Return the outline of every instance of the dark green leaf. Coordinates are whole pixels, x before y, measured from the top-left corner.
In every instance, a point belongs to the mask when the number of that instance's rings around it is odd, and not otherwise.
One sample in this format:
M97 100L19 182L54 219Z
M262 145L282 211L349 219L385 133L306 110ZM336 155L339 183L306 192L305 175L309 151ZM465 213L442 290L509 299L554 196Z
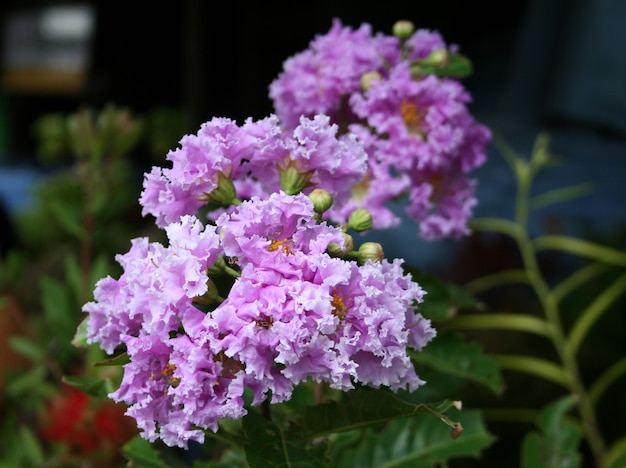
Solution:
M391 422L379 430L370 428L359 434L360 430L344 434L334 439L330 449L337 458L337 466L346 468L357 466L365 468L418 467L436 467L453 458L468 457L478 457L483 449L489 446L495 439L485 430L479 411L457 412L453 409L455 418L462 423L464 430L459 438L451 439L449 429L436 418L431 416L420 418L406 418Z
M381 424L399 418L437 411L443 414L454 402L446 401L436 407L432 405L407 403L389 391L383 390L355 390L347 393L343 402L334 401L306 408L303 418L303 424L308 438L315 438L328 435L332 433L339 432Z
M439 76L444 76L457 78L461 78L469 76L473 73L473 67L471 61L466 57L460 54L449 54L447 62L441 63L429 63L428 59L420 60L416 61L411 64L411 73L414 75L424 75L433 74Z
M84 377L64 376L63 381L67 384L90 395L97 397L105 397L110 393L114 391L113 385L110 379L106 379L95 377Z
M71 342L73 346L80 348L84 348L90 346L87 342L87 332L89 324L89 316L86 316L81 322L78 326L74 337Z
M429 366L443 372L472 381L485 387L496 393L500 391L502 384L502 378L495 359L484 354L481 346L477 343L467 343L457 334L450 332L441 332L420 352L411 354L415 362Z
M404 268L411 274L413 278L427 293L424 297L423 303L419 304L419 311L423 316L432 320L439 321L447 320L456 315L457 311L461 309L470 308L476 306L476 300L461 288L455 285L447 283L431 275L425 274L414 268L408 266Z
M248 464L252 468L279 467L305 467L315 468L326 465L325 452L325 445L321 444L315 445L305 441L299 432L294 429L286 431L271 421L264 418L256 412L250 411L243 419L243 428L246 439L244 447Z
M122 453L130 462L129 466L145 468L168 468L168 466L161 458L157 449L148 441L138 436L136 436L125 444L122 449Z
M580 467L581 459L578 449L581 439L582 432L579 425L566 417L567 413L574 404L574 399L571 395L549 405L541 411L537 424L539 431L530 432L524 440L522 447L522 468L571 468Z
M9 343L12 349L21 355L36 363L42 362L45 358L46 351L37 343L28 338L19 336L13 336L9 338Z
M65 231L72 236L78 239L82 238L84 231L80 221L79 215L71 210L64 204L62 200L54 199L50 201L50 208L52 211L55 218L63 229Z
M46 320L47 332L61 339L67 338L66 342L70 341L74 334L77 321L77 311L73 306L73 302L71 298L71 292L67 286L57 280L43 276L40 281L40 285L42 296L42 303Z
M94 366L98 367L111 366L120 366L130 362L130 358L126 352L113 357L94 363Z

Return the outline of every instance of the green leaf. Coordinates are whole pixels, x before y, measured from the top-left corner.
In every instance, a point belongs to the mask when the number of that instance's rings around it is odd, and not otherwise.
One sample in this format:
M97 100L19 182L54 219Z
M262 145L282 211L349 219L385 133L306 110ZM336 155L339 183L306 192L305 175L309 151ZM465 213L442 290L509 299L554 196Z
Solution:
M17 397L30 393L40 396L46 395L50 391L50 386L46 380L48 375L48 370L45 364L42 363L29 370L14 377L8 383L6 389L7 394Z
M85 348L90 346L87 340L87 334L89 323L90 316L86 316L81 322L78 326L74 337L71 342L73 346L80 348Z
M564 369L553 362L542 358L537 358L524 355L496 355L495 358L499 366L503 369L523 372L558 384L569 390L570 384L569 376Z
M40 444L37 436L33 433L31 429L26 426L22 426L20 429L20 445L22 448L24 453L28 455L29 461L32 465L30 466L40 466L44 465L44 457L43 450Z
M414 268L406 265L405 269L413 278L427 293L424 297L423 303L419 304L419 312L425 317L430 319L439 321L446 320L456 315L457 311L461 309L470 308L476 306L476 300L461 288L457 286L443 281L429 274L425 274Z
M42 304L46 320L47 332L54 337L67 342L71 340L75 332L76 323L78 322L77 315L77 311L74 307L69 288L62 283L49 277L43 276L40 280L40 285L42 297Z
M581 457L577 450L581 440L582 432L578 424L566 419L566 415L574 403L574 396L568 396L548 405L540 414L537 425L540 430L529 433L523 441L521 468L576 468L580 466Z
M120 366L130 362L130 358L126 352L125 352L116 356L106 359L100 361L93 364L95 367L116 366Z
M8 340L11 348L18 353L35 363L41 362L45 360L46 350L37 343L28 338L19 336L11 336Z
M127 458L130 462L129 466L145 468L168 468L168 466L161 458L157 449L148 441L138 436L136 436L123 446L122 451L123 456Z
M594 301L584 310L576 321L571 330L568 339L568 352L574 357L588 332L595 323L603 314L626 290L626 274L623 274L608 287L595 297Z
M589 388L588 395L590 401L593 406L595 406L601 397L612 384L626 374L626 357L623 357L609 367L600 374Z
M65 231L72 236L78 239L83 238L84 231L78 215L69 210L62 200L52 199L50 202L50 208L55 218L63 229Z
M550 249L556 250L603 262L611 265L626 266L626 253L588 241L567 236L557 235L549 235L536 238L533 243L537 250Z
M622 436L622 437L614 441L610 446L607 451L606 459L606 463L607 467L612 468L623 468L626 464L626 436Z
M394 394L386 390L363 390L352 390L345 394L343 401L333 401L305 408L303 419L303 425L306 437L312 439L328 435L332 433L346 431L385 423L394 419L426 413L438 414L448 426L453 426L455 423L447 419L443 414L453 405L453 401L445 401L435 406L431 404L414 404L404 401Z
M414 418L405 418L391 422L380 430L370 428L362 432L355 431L335 437L330 448L337 459L337 467L389 468L394 467L437 467L453 458L470 457L478 457L482 451L493 442L494 437L486 431L479 412L473 411L455 412L455 418L462 423L464 430L460 437L452 439L447 428L434 417Z
M414 361L436 369L441 372L446 373L472 381L489 389L495 393L500 392L502 385L502 378L496 360L492 357L485 355L481 346L477 343L466 343L457 333L441 332L422 351L410 354Z
M63 382L83 392L96 397L107 397L107 395L115 390L111 380L95 377L85 377L63 376Z
M418 60L411 64L411 73L414 75L424 75L433 74L439 76L446 76L458 78L461 78L469 76L473 73L473 67L471 61L466 57L457 53L455 54L449 54L447 62L441 63L429 63L428 59Z
M571 200L578 197L584 196L593 191L593 184L588 183L581 184L565 187L549 191L533 197L530 201L530 208L533 210L537 210L546 206L553 204Z
M482 330L489 329L498 329L525 332L536 334L547 338L551 337L554 330L554 325L540 318L524 314L496 313L485 313L481 314L463 315L453 318L448 325L453 328L470 329L478 329Z
M315 468L326 465L325 448L323 444L314 445L305 441L295 429L287 431L254 411L250 411L243 419L243 429L246 440L244 447L247 462L251 468L280 467L305 467Z

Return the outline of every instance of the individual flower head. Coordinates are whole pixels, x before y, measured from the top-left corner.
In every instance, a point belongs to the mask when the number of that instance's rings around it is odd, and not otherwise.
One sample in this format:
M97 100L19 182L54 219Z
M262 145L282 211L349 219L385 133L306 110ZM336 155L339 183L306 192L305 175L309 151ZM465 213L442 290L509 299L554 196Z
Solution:
M407 353L407 348L415 344L426 345L436 334L429 321L415 313L415 304L422 301L425 292L401 268L402 260L396 260L391 263L384 260L380 262L367 262L358 268L355 263L351 263L352 273L347 281L332 287L334 313L340 317L340 324L331 336L334 341L338 361L348 361L355 366L354 381L377 388L383 385L395 390L407 387L411 392L424 383L416 374L412 363ZM413 327L417 321L423 322L421 328Z
M207 289L206 268L216 260L219 253L219 239L213 226L204 227L195 217L186 216L178 223L168 226L166 231L171 245L166 247L156 242L149 242L147 238L134 238L129 253L115 257L124 270L118 280L108 277L102 279L97 283L94 293L95 300L84 305L83 310L89 314L87 337L89 343L97 342L110 355L127 335L135 336L142 330L146 333L164 336L177 329L188 314L196 313L194 308L188 306L188 299L204 294Z
M400 173L407 174L411 180L411 204L419 203L422 199L416 193L424 194L428 189L421 188L425 183L430 185L431 194L435 193L436 184L445 187L446 200L466 198L463 209L449 209L442 205L440 214L445 218L460 216L455 220L450 218L451 224L464 225L471 212L474 201L470 196L473 185L463 180L466 174L483 163L485 159L485 149L490 137L489 131L473 119L466 106L470 98L461 85L454 80L429 76L416 80L412 77L407 64L402 63L392 69L388 79L374 83L365 94L352 96L351 103L356 114L367 120L376 137L375 151ZM424 223L432 213L437 213L439 207L437 197L430 197L428 210L409 206L408 212L420 223ZM465 232L465 228L441 230L448 234L458 235ZM438 237L435 230L427 230L431 238Z
M196 214L201 206L208 204L227 207L241 199L274 193L283 186L292 193L320 188L330 191L338 204L350 196L350 187L362 179L366 170L366 155L362 146L352 135L337 136L338 129L327 116L317 115L310 119L302 116L298 126L293 131L285 131L275 114L258 121L248 120L241 126L228 119L214 119L202 125L197 135L188 135L181 140L181 147L169 153L168 158L173 164L171 169L154 168L144 179L144 189L140 199L144 215L153 214L160 228L179 220L182 215ZM224 209L215 211L214 218Z
M291 194L302 192L308 193L315 188L327 190L332 194L335 203L343 203L350 195L350 187L362 180L367 169L366 164L367 156L361 143L351 133L337 137L338 126L331 123L329 117L324 115L315 115L312 119L301 115L299 123L293 130L285 132L281 140L260 143L250 165L250 173L265 189L267 193L274 193L281 189ZM277 118L274 124L279 125Z
M270 84L270 96L274 103L275 112L287 128L295 128L298 124L301 115L312 116L320 113L329 115L336 124L340 122L339 113L345 97L359 90L361 76L367 72L384 69L386 63L394 63L399 55L397 38L380 35L373 36L370 25L364 24L355 30L335 19L330 30L326 34L317 36L309 45L308 49L293 56L285 61L283 72Z
M221 238L222 247L225 255L238 258L240 264L252 263L257 267L277 270L286 275L300 275L304 257L324 253L331 241L342 245L343 237L340 229L326 224L317 224L313 204L309 198L303 194L292 196L278 191L265 200L256 198L244 202L230 214L222 214L216 222Z
M277 114L290 126L295 125L298 113L310 113L312 109L330 114L332 119L340 123L341 129L358 135L368 154L368 169L366 177L353 188L351 200L334 206L325 217L343 223L353 210L360 207L366 207L374 216L374 228L387 228L397 225L400 220L388 207L388 202L404 195L410 195L409 213L421 226L420 233L430 239L451 235L460 235L467 232L465 225L475 201L469 180L462 180L464 176L484 162L486 146L491 137L487 128L477 123L466 108L471 98L458 80L419 73L420 63L427 64L421 71L444 65L459 48L447 45L438 32L424 29L406 31L401 40L395 37L373 36L369 25L364 25L356 31L335 22L329 33L312 41L308 49L285 62L284 70L270 88ZM342 60L346 78L342 81L333 79L338 57ZM358 60L355 50L366 51L370 67ZM442 195L424 201L424 194L429 191ZM436 174L437 182L425 180L425 174ZM345 45L344 41L352 41L352 46Z
M152 214L160 227L179 220L180 216L188 214L196 214L199 208L210 200L209 196L219 185L219 177L228 178L245 171L245 162L251 159L257 138L244 130L232 119L224 118L214 118L202 125L197 134L184 136L180 142L180 147L169 152L167 158L173 165L168 169L154 168L145 177L140 202L143 206L142 215Z
M155 335L142 334L138 337L130 336L123 337L130 362L124 365L124 373L120 387L108 396L117 402L123 402L129 406L126 414L134 418L143 438L153 442L160 439L170 446L177 445L185 448L189 440L204 441L203 430L192 426L192 420L186 412L184 404L180 404L169 392L180 384L181 380L176 373L177 366L169 361L175 351L169 340Z
M350 130L364 145L368 158L367 164L368 168L365 176L361 182L352 186L350 198L344 204L334 204L326 214L326 218L340 224L346 224L350 216L356 209L365 208L371 213L373 221L373 229L385 229L399 225L401 220L389 207L389 202L397 199L410 188L410 177L406 174L397 172L393 167L389 158L382 157L376 146L378 142L377 136L364 126L360 125L351 125Z

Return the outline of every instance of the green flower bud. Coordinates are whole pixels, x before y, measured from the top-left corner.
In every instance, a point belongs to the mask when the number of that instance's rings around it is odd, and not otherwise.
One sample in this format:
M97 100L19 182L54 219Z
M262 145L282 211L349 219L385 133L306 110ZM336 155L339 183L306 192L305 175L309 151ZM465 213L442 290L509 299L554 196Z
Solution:
M279 166L280 184L281 189L286 193L290 195L294 195L300 193L303 189L307 187L314 172L315 171L304 171L298 167L297 163L291 160L290 159L286 166Z
M344 258L354 251L354 244L352 236L346 233L343 233L344 241L344 247L336 243L329 243L327 250L328 254L334 257Z
M323 189L315 189L308 195L314 206L314 211L319 214L322 214L328 210L332 206L333 202L333 198L331 194L327 190Z
M379 72L374 71L370 71L372 72L367 72L362 75L360 79L360 85L362 90L365 91L369 90L375 81L381 81L382 77Z
M227 176L221 171L217 173L217 187L209 193L205 194L204 200L212 204L222 207L228 207L237 202L236 195L236 190L230 176Z
M405 20L399 20L393 25L392 30L393 35L397 37L402 40L406 40L412 35L415 30L415 26L411 21Z
M226 266L226 262L223 257L224 256L219 256L214 264L207 268L207 275L211 278L219 277L225 273Z
M360 247L356 254L357 261L362 265L366 263L369 260L380 263L384 258L384 254L383 249L381 244L374 242L364 242Z
M424 60L423 58L423 63L430 65L433 65L437 67L444 67L448 64L450 57L448 50L444 49L438 49L432 51Z
M373 225L373 221L371 213L365 208L359 208L352 212L348 220L348 228L353 229L358 232L362 232L371 229Z

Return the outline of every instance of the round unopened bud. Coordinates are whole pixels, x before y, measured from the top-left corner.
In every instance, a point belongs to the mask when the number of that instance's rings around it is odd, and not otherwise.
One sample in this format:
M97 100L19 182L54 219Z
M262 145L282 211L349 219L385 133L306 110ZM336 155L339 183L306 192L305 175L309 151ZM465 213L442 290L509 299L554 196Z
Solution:
M332 206L333 202L333 198L329 191L322 189L314 189L308 196L313 203L314 211L319 214L322 214L328 210Z
M346 233L343 233L343 237L344 243L343 248L340 244L332 242L328 244L327 250L328 254L334 257L344 258L354 251L354 242L352 236Z
M357 259L360 264L364 264L368 261L376 262L380 263L384 258L384 254L383 250L382 245L376 242L364 242L360 247L356 255Z
M450 56L448 50L444 49L436 49L431 52L423 61L424 63L441 67L445 67L448 64Z
M393 25L392 30L393 35L397 37L402 40L406 40L412 35L415 30L415 26L411 21L405 20L399 20Z
M360 79L360 84L362 91L366 91L370 89L375 81L380 81L382 78L381 74L375 71L371 71L363 74Z
M309 183L314 171L305 171L299 168L297 164L294 161L290 160L286 166L279 166L280 188L289 195L294 195L300 193L303 189L307 187Z
M353 229L358 232L362 232L371 229L373 225L373 219L371 213L365 208L361 207L352 212L348 220L348 228Z
M232 181L231 177L226 175L221 171L217 173L217 187L209 193L205 195L205 199L210 203L222 207L229 207L236 201L236 190Z

